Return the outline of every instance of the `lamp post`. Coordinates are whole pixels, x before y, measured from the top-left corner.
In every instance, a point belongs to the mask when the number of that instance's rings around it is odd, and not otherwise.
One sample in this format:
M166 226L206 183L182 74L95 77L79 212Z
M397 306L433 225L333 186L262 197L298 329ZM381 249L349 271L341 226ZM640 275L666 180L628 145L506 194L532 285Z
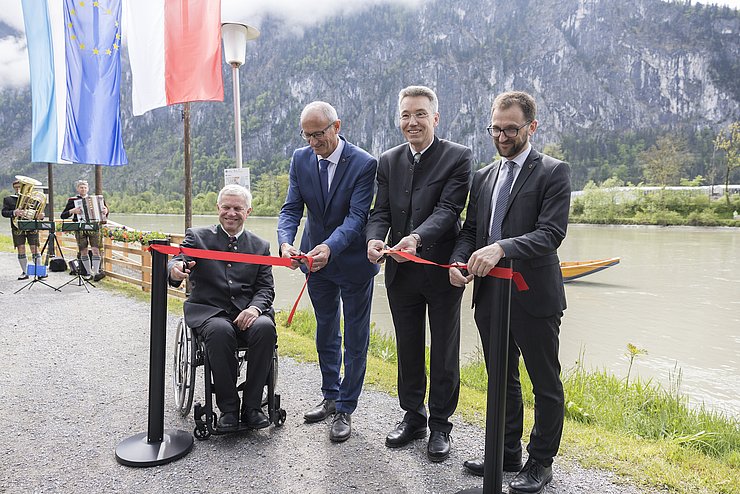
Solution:
M237 169L242 167L241 126L240 113L240 96L238 72L240 66L245 63L246 51L246 41L257 38L260 34L259 30L246 24L229 22L222 24L222 34L225 60L232 68L234 119L235 149Z

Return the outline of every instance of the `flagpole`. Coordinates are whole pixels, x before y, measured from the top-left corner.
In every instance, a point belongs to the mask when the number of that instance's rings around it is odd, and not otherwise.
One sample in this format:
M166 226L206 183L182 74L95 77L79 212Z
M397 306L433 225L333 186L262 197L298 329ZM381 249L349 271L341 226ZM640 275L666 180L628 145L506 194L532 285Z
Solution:
M232 71L232 83L233 97L234 119L235 147L236 164L237 168L242 168L242 154L241 131L240 104L239 70L239 64L233 62L231 63Z
M182 116L184 124L184 175L185 184L184 188L185 220L185 229L192 227L192 163L190 143L190 103L186 101L183 105Z

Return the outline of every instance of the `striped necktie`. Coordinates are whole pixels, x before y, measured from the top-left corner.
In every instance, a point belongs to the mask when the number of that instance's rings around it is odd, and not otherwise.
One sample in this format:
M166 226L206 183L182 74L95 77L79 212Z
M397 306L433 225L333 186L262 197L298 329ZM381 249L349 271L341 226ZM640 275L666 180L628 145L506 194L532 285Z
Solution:
M511 161L506 161L506 167L507 175L499 190L496 200L490 232L488 239L489 246L502 238L502 231L501 231L503 220L507 210L508 201L513 183L515 162Z

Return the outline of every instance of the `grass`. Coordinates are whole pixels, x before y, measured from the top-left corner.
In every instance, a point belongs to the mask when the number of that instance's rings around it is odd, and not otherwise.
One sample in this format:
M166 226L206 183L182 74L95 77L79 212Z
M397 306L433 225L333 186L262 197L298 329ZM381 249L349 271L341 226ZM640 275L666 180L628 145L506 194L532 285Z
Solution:
M689 407L687 398L680 394L680 372L675 372L671 379L671 390L666 390L650 382L620 379L605 372L585 370L582 357L575 367L564 372L563 378L566 400L566 418L560 455L578 462L585 467L612 471L619 475L617 480L652 489L676 493L701 493L740 494L740 425L737 419L701 408L697 410ZM486 401L487 377L483 360L481 355L461 368L461 390L457 413L470 422L484 426ZM286 314L278 314L280 353L304 361L317 362L314 339L315 333L315 320L310 310L297 313L290 328L285 326ZM365 385L392 394L396 394L396 357L394 339L372 332ZM533 421L531 383L522 364L520 370L525 406L525 432L530 429Z
M563 378L566 400L566 418L560 454L588 468L597 468L611 471L619 476L617 480L664 492L740 494L740 425L737 419L702 408L692 409L680 391L681 374L677 368L673 373L667 390L648 381L620 379L603 371L585 370L582 356L575 367L564 371ZM304 362L316 362L315 338L315 320L311 311L298 311L290 328L285 325L287 313L279 313L277 317L280 353ZM468 421L483 426L485 421L487 377L481 355L461 368L461 390L457 413ZM374 331L371 335L365 385L395 395L397 374L395 341ZM150 296L138 287L106 277L100 285L146 303ZM520 370L525 404L525 431L531 428L533 419L531 385L523 365ZM167 309L174 314L182 314L182 300L170 296ZM14 251L9 237L0 235L0 251Z

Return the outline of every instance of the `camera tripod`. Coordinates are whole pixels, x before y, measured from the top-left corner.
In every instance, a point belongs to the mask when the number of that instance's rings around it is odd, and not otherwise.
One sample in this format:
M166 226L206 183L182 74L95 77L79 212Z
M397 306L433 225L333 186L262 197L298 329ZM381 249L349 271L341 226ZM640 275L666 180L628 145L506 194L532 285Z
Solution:
M60 289L65 286L75 283L76 284L72 286L83 286L89 294L88 284L95 289L95 286L90 280L85 278L82 274L82 270L84 267L78 259L79 264L76 268L76 276L65 283L58 288Z

